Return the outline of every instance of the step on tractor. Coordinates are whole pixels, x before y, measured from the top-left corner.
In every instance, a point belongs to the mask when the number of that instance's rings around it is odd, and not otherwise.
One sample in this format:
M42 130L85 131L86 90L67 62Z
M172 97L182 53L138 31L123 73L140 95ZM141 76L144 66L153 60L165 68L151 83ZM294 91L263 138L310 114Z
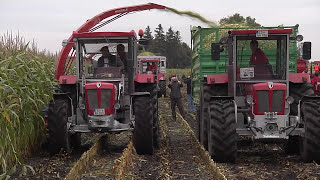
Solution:
M205 36L209 34L207 29L195 28L192 34L194 51L197 55L193 60L193 88L194 98L198 93L197 126L196 134L202 145L207 149L213 160L220 162L235 162L237 155L237 141L242 137L247 137L260 142L282 142L286 144L286 153L300 153L302 158L306 162L314 161L320 162L320 98L314 95L309 75L305 73L297 73L296 67L297 59L306 61L311 59L311 42L302 42L303 37L297 34L297 26L287 28L283 27L252 29L245 29L227 30L226 36L218 35L218 31L222 32L226 29L208 29L218 37L206 50L202 43ZM297 44L303 45L302 52L297 53Z
M166 96L166 57L162 56L138 56L138 64L137 73L140 74L153 74L156 76L158 87L158 97L162 97L162 94L165 98ZM149 66L150 68L150 69L148 68Z
M48 148L51 154L55 154L63 150L69 153L81 144L81 133L119 133L123 131L133 131L133 143L138 154L152 154L155 148L159 147L158 99L157 90L157 80L155 74L140 74L136 70L138 65L137 58L138 50L148 42L142 39L143 31L139 30L140 39L138 39L136 34L133 30L129 32L94 32L95 30L124 15L130 12L154 9L163 9L166 7L151 3L142 5L128 7L109 10L98 15L89 20L73 33L69 39L62 42L63 47L56 65L55 77L59 82L59 87L48 107L46 121L48 133ZM111 17L111 20L106 18Z

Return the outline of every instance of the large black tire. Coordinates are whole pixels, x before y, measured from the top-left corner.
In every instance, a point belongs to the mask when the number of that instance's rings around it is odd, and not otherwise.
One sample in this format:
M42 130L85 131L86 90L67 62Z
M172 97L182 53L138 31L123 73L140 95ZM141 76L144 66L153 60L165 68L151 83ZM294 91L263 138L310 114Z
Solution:
M312 85L309 83L290 83L289 88L289 95L293 97L295 102L290 105L290 115L298 116L298 106L299 102L302 98L302 97L306 96L311 95L314 93Z
M314 160L315 162L320 163L320 110L320 101L317 99L313 100L308 100L302 103L301 109L304 123L305 133L302 143L301 154L302 157L305 162L310 162Z
M237 153L237 141L236 126L235 107L235 103L231 100L213 100L210 104L210 121L209 140L208 145L209 143L209 153L214 161L221 162L235 162Z
M159 85L160 91L159 96L162 97L162 94L165 98L166 96L166 81L165 80L161 80L159 81Z
M135 125L133 139L135 148L137 153L140 154L153 154L153 123L152 108L153 110L152 103L150 97L140 96L134 98L134 105Z
M227 88L226 84L214 85L209 85L205 83L202 84L200 99L200 141L206 150L208 150L208 138L209 118L209 104L211 96L226 96L227 94Z
M152 88L150 91L151 99L152 99L152 103L153 121L153 143L155 148L158 149L160 146L159 128L158 111L158 100L157 89L157 85L153 83Z
M158 116L158 96L157 85L156 83L150 84L142 84L137 83L136 86L136 91L139 92L149 92L150 94L151 101L152 105L153 126L153 140L154 146L155 148L159 148L160 144L160 132Z
M70 138L70 133L68 132L67 125L68 118L71 114L70 101L69 101L65 99L56 99L55 101L50 103L49 105L48 114L48 129L49 133L48 146L48 151L49 151L51 155L53 155L57 153L62 149L68 153L72 152L71 151Z

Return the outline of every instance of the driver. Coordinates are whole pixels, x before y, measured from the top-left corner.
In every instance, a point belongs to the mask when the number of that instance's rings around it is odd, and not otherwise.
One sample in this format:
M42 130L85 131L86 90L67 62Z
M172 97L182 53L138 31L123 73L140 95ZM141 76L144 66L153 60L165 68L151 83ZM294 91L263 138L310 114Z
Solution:
M264 65L269 64L269 62L264 52L259 48L258 47L258 42L257 40L253 40L250 42L250 46L252 53L252 54L250 58L250 65Z
M102 55L98 60L98 67L109 67L113 66L116 67L120 67L121 70L125 69L124 68L124 66L121 60L117 60L116 56L112 55L109 51L108 46L103 46L105 47L102 47L100 51L101 51Z

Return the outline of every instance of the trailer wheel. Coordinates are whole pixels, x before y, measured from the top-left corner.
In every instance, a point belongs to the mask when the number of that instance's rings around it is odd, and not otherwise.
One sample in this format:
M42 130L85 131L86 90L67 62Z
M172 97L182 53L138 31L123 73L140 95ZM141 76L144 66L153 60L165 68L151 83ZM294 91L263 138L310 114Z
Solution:
M133 137L134 145L137 153L140 154L153 154L153 124L152 107L152 103L150 98L148 97L142 96L138 96L134 98L134 105L135 125Z
M302 141L301 155L304 161L306 162L310 162L313 160L318 163L320 162L320 118L319 120L320 114L320 100L319 102L317 98L316 100L308 100L302 103L301 110L302 108L302 115L304 123L305 133L304 137Z
M293 97L294 98L294 102L290 105L290 115L298 116L298 106L299 102L302 98L304 96L311 95L315 92L313 92L313 88L311 84L309 83L290 83L289 88L289 95Z
M69 101L65 99L56 99L55 101L50 103L49 105L48 114L48 129L49 133L48 146L48 151L49 151L51 155L53 155L57 153L62 149L68 153L72 152L71 151L70 138L70 134L68 131L68 127L67 122L70 115L71 110L70 107L70 101Z
M237 150L236 137L237 139L236 128L235 105L233 101L229 100L213 100L210 104L210 119L209 140L208 145L209 153L214 161L223 162L235 162L236 158Z
M163 94L164 97L166 97L166 81L164 80L160 80L159 83L160 91L159 95L160 95L161 98Z

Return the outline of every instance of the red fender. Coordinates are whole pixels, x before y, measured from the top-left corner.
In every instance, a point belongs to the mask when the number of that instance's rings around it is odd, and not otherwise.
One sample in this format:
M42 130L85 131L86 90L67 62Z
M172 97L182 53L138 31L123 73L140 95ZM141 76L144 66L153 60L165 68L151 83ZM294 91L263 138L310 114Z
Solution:
M78 28L75 32L79 33L83 32L87 32L96 25L104 19L114 15L119 14L137 11L141 11L153 9L165 9L166 7L164 6L152 3L147 3L149 4L145 4L134 6L125 7L108 10L97 15L92 18L84 23L81 27ZM59 80L59 77L65 73L64 71L65 63L70 51L72 48L74 43L73 42L73 36L71 35L68 40L68 44L64 47L62 49L57 62L56 64L55 79Z

